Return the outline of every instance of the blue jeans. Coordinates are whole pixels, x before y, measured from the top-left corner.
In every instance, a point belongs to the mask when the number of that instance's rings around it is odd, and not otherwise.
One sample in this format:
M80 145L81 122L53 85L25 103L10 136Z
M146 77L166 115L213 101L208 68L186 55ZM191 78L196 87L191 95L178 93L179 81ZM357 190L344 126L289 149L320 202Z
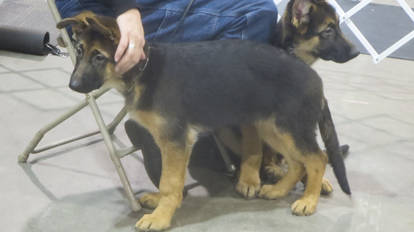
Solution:
M189 0L175 0L171 1L149 0L136 0L138 8L141 13L143 22L146 40L150 41L165 42L180 42L209 40L230 39L234 39L253 40L261 42L270 43L275 32L277 20L277 8L272 0L195 0L192 5L183 22L177 27ZM115 16L113 10L103 5L99 1L89 0L56 0L56 4L63 18L74 16L84 10L90 10L98 14L110 16Z

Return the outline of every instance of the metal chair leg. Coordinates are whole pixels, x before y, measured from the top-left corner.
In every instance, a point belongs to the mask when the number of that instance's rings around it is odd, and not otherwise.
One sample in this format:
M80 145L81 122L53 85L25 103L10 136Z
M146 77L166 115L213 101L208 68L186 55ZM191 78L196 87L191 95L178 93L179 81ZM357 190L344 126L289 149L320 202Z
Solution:
M127 112L124 106L108 126L105 125L95 100L110 89L100 89L91 94L86 94L86 99L54 121L48 124L37 132L29 144L25 149L23 153L18 156L18 161L23 163L27 161L30 154L38 153L47 150L75 141L94 135L101 133L108 150L111 158L121 179L121 182L126 192L127 197L131 205L133 211L137 211L141 209L139 204L135 197L123 167L120 160L123 157L137 150L134 147L118 151L116 150L112 141L111 136L118 125L125 116ZM87 106L88 104L90 107L100 130L79 136L36 149L37 146L46 133ZM76 58L74 50L67 32L65 29L61 29L61 34L65 42L73 64L75 64ZM51 12L56 22L60 21L61 17L58 11L54 0L47 0Z
M28 158L31 153L37 153L43 151L74 141L97 134L98 132L92 133L74 138L64 141L51 145L47 146L36 151L35 149L45 134L54 128L58 125L78 112L88 105L87 98L80 103L72 108L54 121L48 124L38 131L32 139L28 146L25 149L18 157L18 162L26 162ZM109 90L110 89L101 89L93 93L93 95L96 99Z
M122 184L126 192L127 197L132 207L132 211L139 211L141 208L138 202L135 197L128 179L126 175L125 171L121 163L120 157L112 142L112 140L103 120L95 100L93 97L88 97L88 102L90 106L94 116L104 138L105 144L110 154L111 159L113 162L120 178Z
M235 166L231 160L229 155L227 151L224 147L220 140L217 138L215 134L213 134L213 137L216 144L219 150L219 152L221 156L222 157L226 167L228 173L230 174L234 174L236 170L236 168Z

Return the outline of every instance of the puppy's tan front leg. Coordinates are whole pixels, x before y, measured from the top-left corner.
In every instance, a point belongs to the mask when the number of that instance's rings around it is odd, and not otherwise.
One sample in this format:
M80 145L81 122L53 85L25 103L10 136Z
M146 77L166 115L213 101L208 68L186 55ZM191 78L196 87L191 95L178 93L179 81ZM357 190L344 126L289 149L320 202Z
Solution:
M319 200L322 185L322 181L325 170L327 159L326 155L322 151L316 154L306 154L304 161L304 165L306 170L307 178L307 182L304 194L302 197L292 204L291 208L293 214L298 215L309 215L315 212L317 204Z
M168 141L163 141L159 143L162 156L162 173L160 183L160 191L159 195L155 194L154 195L157 199L159 198L158 204L153 213L144 215L137 223L135 226L141 230L162 230L170 227L171 221L175 211L181 204L183 196L183 191L186 169L191 152L192 144L187 144L185 147Z
M261 186L260 179L260 171L262 160L262 148L263 144L257 132L255 127L251 126L242 126L242 155L240 169L240 174L238 182L236 186L236 190L246 198L249 199L255 197Z

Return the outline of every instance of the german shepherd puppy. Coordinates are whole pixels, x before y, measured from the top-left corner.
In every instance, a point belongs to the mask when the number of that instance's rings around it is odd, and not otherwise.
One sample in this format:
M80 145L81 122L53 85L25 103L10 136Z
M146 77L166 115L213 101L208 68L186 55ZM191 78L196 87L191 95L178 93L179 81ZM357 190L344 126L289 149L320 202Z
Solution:
M130 117L146 128L150 132L161 151L162 161L162 174L158 193L144 195L156 207L153 213L145 215L135 224L141 230L161 230L169 227L174 213L182 201L185 175L192 148L199 134L230 126L240 126L243 131L255 133L257 140L250 142L262 145L262 140L273 149L283 154L289 165L289 171L279 183L284 183L283 188L293 185L301 179L305 172L308 176L308 183L303 196L294 203L293 211L301 216L314 212L320 194L322 178L328 159L331 164L343 192L350 194L344 163L340 154L338 141L327 103L323 93L322 81L316 72L303 62L288 54L283 50L272 46L249 41L231 40L172 44L148 43L145 47L146 59L122 76L115 73L113 56L119 40L119 29L114 19L95 15L91 12L84 12L77 16L65 19L58 23L57 27L62 28L70 25L74 33L77 60L69 85L72 90L82 93L87 93L103 86L113 87L123 94ZM318 124L327 150L327 156L320 148L315 137L315 131ZM278 189L272 188L272 193Z
M311 66L319 57L325 60L331 60L338 63L344 63L360 54L351 43L345 38L340 29L338 17L334 9L324 0L292 0L288 3L283 16L277 25L277 32L273 42L274 46L281 48ZM235 189L246 198L250 198L254 197L261 187L259 171L262 163L264 173L268 176L281 178L285 173L281 166L284 160L267 146L263 147L263 162L251 155L259 153L260 151L253 151L254 147L243 148L242 140L253 141L252 134L246 134L238 128L225 128L219 130L216 134L227 148L242 156L239 179ZM322 192L329 193L332 191L332 187L327 179L323 179ZM284 194L279 193L274 196L271 194L263 194L263 191L258 195L269 198L275 198L288 193L287 188ZM249 149L250 156L242 153L247 153L242 149Z

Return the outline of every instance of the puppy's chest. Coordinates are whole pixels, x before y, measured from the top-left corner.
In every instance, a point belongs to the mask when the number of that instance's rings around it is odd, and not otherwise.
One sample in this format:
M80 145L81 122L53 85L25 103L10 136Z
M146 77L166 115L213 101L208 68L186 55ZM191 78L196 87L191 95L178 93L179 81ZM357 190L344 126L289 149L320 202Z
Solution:
M124 95L125 99L125 104L127 108L128 112L130 112L138 110L143 98L142 97L142 96L144 92L144 86L140 85L134 83L134 87L131 88L127 90L126 91Z
M142 102L145 101L145 97L143 95L145 91L144 86L140 85L136 85L130 94L127 95L125 99L125 104L130 117L141 125L148 129L153 128L157 128L161 126L165 120L163 118L160 114L156 112L152 109L147 107L142 107Z

